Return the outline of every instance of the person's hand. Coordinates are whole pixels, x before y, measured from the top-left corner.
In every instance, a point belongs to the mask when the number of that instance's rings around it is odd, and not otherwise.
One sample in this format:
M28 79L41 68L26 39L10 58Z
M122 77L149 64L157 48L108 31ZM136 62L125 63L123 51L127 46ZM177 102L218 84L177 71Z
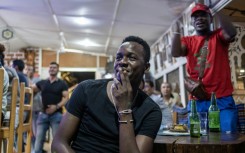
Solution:
M118 110L119 111L123 110L128 109L131 107L132 99L132 87L128 76L128 72L122 68L119 68L119 70L117 75L120 75L121 82L116 78L114 78L114 82L111 87L112 97L115 104Z
M47 114L53 114L57 109L56 105L49 105L47 106L48 108L47 107L45 111L46 113Z

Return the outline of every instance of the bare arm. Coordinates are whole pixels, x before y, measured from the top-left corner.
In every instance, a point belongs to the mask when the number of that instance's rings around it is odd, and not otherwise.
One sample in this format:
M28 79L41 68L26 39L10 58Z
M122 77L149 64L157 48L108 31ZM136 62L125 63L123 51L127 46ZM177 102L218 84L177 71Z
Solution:
M153 143L153 139L147 136L142 135L138 135L135 137L133 122L130 122L130 120L133 120L132 113L129 113L125 114L120 114L119 119L122 122L127 122L125 123L119 123L119 147L120 153L151 153L152 151ZM122 84L115 77L114 82L112 86L112 92L113 92L112 96L117 107L118 111L126 110L131 108L131 105L134 98L133 99L132 93L133 93L130 81L127 72L126 73L122 72L122 69L119 69L120 76Z
M58 110L56 109L58 109L65 105L68 100L68 91L63 91L62 93L62 97L61 101L57 104L56 105L52 104L53 105L48 105L48 108L44 111L48 114L52 114Z
M172 41L171 52L173 57L175 57L186 56L187 53L186 46L181 43L181 38L179 25L177 22L176 25L174 28L174 35Z
M33 90L33 92L37 92L40 91L38 87L37 88L36 84L32 84L31 87Z
M147 136L142 135L138 135L135 137L134 129L133 127L133 123L130 123L126 124L120 124L119 131L119 143L120 153L152 153L152 151L154 140L151 138ZM133 117L125 116L127 117L122 117L121 120L130 120L125 118L129 117L127 118L131 118Z
M68 91L63 91L62 94L62 100L57 104L59 108L65 105L69 98L69 96Z
M80 119L73 115L68 112L66 112L66 113L63 117L59 127L57 133L54 138L51 146L52 152L57 153L75 153L74 150L71 149L70 144L72 140L72 138L79 127Z
M232 41L235 37L237 33L236 28L235 28L230 20L222 14L220 13L216 13L216 16L221 26L223 35L226 40L228 41Z

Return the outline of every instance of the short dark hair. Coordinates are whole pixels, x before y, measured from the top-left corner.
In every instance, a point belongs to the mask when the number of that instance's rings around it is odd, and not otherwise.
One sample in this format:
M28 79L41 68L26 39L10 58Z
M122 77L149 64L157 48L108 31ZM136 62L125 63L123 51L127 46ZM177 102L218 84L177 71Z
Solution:
M50 63L50 65L56 65L59 69L59 64L58 63L53 61L53 62Z
M145 80L145 83L149 83L147 84L151 85L149 86L153 88L154 86L154 85L153 81L149 80Z
M150 48L146 41L141 38L137 36L129 36L125 38L122 42L122 44L126 42L134 42L138 43L143 46L145 53L145 58L144 56L145 62L149 62L151 54Z
M23 60L19 59L15 59L13 62L13 66L15 67L16 65L18 68L18 70L22 72L24 70L25 66L25 64Z

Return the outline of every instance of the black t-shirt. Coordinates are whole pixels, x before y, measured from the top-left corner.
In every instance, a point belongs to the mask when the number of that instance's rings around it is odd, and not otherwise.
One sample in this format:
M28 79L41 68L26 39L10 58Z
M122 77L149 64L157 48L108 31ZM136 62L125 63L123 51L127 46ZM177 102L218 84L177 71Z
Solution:
M47 107L47 105L51 105L51 104L55 105L59 103L61 100L63 96L62 93L63 91L67 91L68 90L68 86L66 84L63 80L58 79L55 81L51 83L48 78L47 80L42 80L36 83L36 85L41 92L43 107L43 109L46 109Z
M114 153L119 152L119 131L118 116L114 106L111 102L108 97L106 88L109 80L88 80L79 84L77 88L74 91L71 97L66 106L68 112L81 119L80 127L77 132L74 136L72 145L71 145L74 150L79 153L98 153L96 152L108 153L112 152ZM145 135L150 137L154 139L159 129L161 122L162 114L160 109L158 105L149 97L143 92L139 89L139 93L136 99L138 105L132 108L133 112L135 135Z

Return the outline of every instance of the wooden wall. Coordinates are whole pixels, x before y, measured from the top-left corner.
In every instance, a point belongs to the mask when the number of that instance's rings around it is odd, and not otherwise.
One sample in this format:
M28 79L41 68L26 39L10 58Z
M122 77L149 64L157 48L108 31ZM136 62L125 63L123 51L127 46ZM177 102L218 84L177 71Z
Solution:
M88 54L70 53L63 53L59 54L59 61L60 67L64 67L79 68L96 68L97 66L97 56L90 55ZM48 67L50 62L55 61L56 61L57 57L57 52L53 51L49 51L43 50L42 53L42 67ZM107 60L108 57L99 56L99 62L98 64L100 68L104 68L106 66Z

